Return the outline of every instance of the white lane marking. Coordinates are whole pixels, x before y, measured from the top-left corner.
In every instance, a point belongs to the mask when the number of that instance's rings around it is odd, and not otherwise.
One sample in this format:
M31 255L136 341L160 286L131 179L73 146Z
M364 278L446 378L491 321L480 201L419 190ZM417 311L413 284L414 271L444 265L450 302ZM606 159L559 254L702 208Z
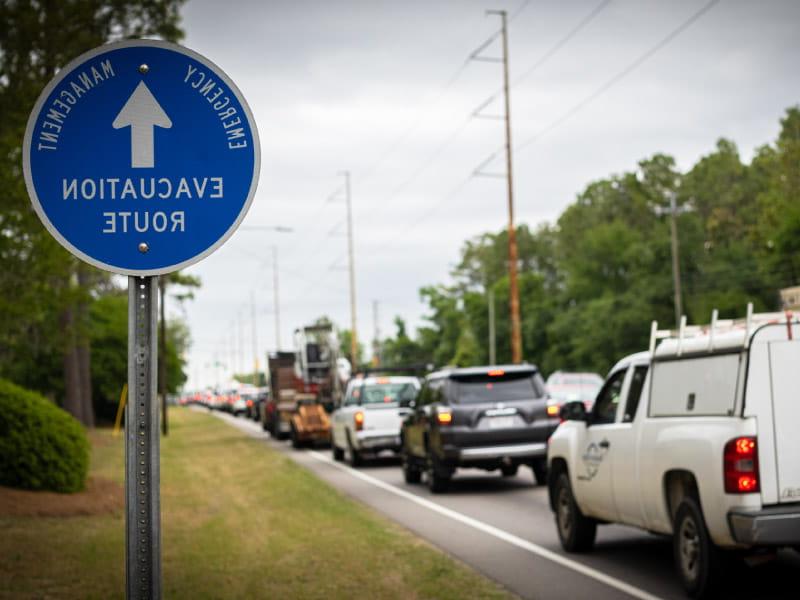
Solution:
M538 545L481 521L435 503L335 461L323 454L313 450L306 453L318 460L344 471L355 477L373 485L468 526L511 544L517 547L573 570L642 600L659 600L661 598L578 562L574 561Z

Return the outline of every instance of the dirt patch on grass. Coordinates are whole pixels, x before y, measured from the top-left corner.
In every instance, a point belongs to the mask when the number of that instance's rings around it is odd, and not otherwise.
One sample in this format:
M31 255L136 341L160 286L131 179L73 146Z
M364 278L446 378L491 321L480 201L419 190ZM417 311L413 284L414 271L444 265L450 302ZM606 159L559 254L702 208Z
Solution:
M47 517L68 517L98 515L118 512L124 510L124 487L116 482L99 477L89 477L85 491L67 494L21 490L0 486L0 517L32 517L36 516Z

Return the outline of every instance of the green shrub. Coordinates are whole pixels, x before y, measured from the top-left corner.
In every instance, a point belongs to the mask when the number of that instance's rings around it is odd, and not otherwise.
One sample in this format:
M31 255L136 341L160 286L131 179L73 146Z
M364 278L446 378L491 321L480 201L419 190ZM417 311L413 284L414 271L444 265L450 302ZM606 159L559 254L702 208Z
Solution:
M0 484L34 490L50 490L58 492L74 492L83 489L89 465L89 444L83 427L76 419L38 394L24 389L0 378Z

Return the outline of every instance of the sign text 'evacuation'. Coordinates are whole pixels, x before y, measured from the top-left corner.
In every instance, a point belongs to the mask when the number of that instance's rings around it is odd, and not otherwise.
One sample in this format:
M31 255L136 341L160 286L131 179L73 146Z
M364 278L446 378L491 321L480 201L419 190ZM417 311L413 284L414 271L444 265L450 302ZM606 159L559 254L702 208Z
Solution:
M175 181L165 177L138 178L62 179L62 200L143 200L160 199L165 200L220 199L224 197L222 177L183 177ZM174 232L185 232L185 211L155 211L110 211L102 213L104 220L102 233L109 234L135 232L142 233L152 231L159 233L167 231Z

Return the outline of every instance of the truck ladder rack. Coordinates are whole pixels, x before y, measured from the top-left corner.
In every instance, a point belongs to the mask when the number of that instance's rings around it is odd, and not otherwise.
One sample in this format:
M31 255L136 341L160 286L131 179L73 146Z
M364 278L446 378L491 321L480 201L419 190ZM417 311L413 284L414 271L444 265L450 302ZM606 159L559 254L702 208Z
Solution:
M654 354L658 340L672 339L677 341L677 356L681 355L684 340L700 337L708 337L708 352L713 352L715 348L715 337L720 334L739 331L743 333L742 347L747 348L752 334L760 325L786 323L789 337L791 339L791 324L799 322L797 318L791 311L777 312L754 313L752 303L747 304L747 316L742 319L718 319L718 309L712 310L711 323L706 325L687 325L687 317L683 315L678 329L658 329L657 321L652 321L649 348L650 354Z

